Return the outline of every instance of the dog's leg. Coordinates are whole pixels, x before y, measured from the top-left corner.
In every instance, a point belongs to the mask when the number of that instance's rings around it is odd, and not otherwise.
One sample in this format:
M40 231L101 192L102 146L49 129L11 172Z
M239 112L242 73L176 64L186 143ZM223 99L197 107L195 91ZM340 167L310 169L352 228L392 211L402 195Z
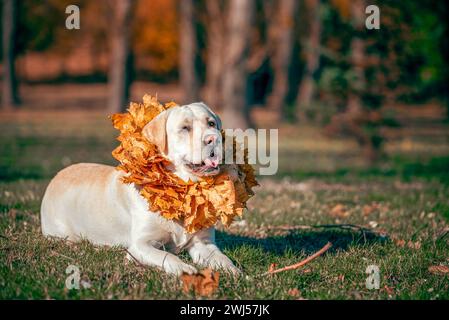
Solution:
M184 262L173 254L160 249L169 237L168 233L158 226L158 224L151 220L150 216L147 212L144 216L143 214L140 219L133 219L131 236L132 238L128 250L132 258L145 265L155 266L171 274L180 275L185 272L189 274L193 274L197 272L196 268Z
M145 265L154 266L160 268L166 272L171 274L180 275L183 273L193 274L197 272L196 268L184 262L173 254L157 248L149 242L144 239L141 239L133 244L128 250L131 256L130 258L134 258L139 262Z
M220 269L233 274L241 274L241 272L226 255L224 255L216 245L215 242L215 228L211 228L199 232L194 236L189 247L187 249L195 264L196 263L204 266L208 266L214 269Z

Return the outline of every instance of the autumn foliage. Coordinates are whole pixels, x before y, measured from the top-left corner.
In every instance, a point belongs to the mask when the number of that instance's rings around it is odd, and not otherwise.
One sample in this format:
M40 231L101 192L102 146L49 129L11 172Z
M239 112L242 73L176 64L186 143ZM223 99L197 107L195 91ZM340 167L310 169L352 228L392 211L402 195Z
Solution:
M194 275L184 274L180 277L183 283L183 290L186 294L192 291L196 294L200 296L210 296L218 289L219 279L219 272L213 271L209 268L207 268Z
M247 200L254 194L252 189L257 183L252 166L247 163L247 156L244 164L223 164L219 175L201 178L198 182L184 181L165 168L171 163L159 150L157 146L147 140L142 134L143 127L161 112L177 105L173 101L162 106L154 96L145 95L142 103L131 103L127 113L111 115L113 126L120 131L119 137L120 145L111 153L120 163L118 169L126 173L123 178L123 182L132 183L140 189L140 193L148 202L150 211L157 212L167 219L176 220L183 224L186 230L191 233L211 226L220 221L227 226L231 223L236 216L242 216Z

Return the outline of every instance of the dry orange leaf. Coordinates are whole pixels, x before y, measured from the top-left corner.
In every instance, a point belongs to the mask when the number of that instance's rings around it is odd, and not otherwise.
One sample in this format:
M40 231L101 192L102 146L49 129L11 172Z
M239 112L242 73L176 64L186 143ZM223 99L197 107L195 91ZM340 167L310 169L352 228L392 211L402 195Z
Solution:
M330 214L332 217L339 218L344 218L349 216L350 214L350 213L343 204L337 204L331 209Z
M409 248L419 250L421 247L421 242L417 241L416 242L408 241L407 245Z
M186 293L193 291L196 294L202 296L210 296L217 290L219 281L219 272L215 272L208 268L201 271L197 274L191 275L185 273L180 277L183 282L183 291Z
M372 204L370 205L364 205L362 211L364 216L368 216L374 212L377 208L377 206Z
M300 289L299 291L297 288L291 288L293 289L289 289L287 293L289 296L296 297L300 297L301 295Z
M396 238L395 243L398 247L404 247L406 243L405 240L401 239L397 239Z
M385 284L384 288L387 294L391 296L394 295L395 290L394 289L393 287L390 287L386 285Z
M433 273L434 274L440 274L438 275L448 274L449 272L449 267L447 266L443 266L439 265L441 266L431 266L428 268L429 272Z
M111 115L113 126L121 132L117 140L121 143L111 154L121 163L117 168L127 173L123 178L124 183L133 183L140 187L140 193L148 202L150 211L158 212L167 219L176 219L183 224L188 233L192 233L202 229L210 227L220 220L224 225L228 226L236 216L242 216L247 200L254 195L252 188L258 184L256 180L253 167L248 163L247 150L245 150L244 164L221 165L221 173L212 177L205 177L198 182L185 182L165 168L171 163L164 155L160 153L156 145L149 142L142 134L143 127L161 112L175 106L177 103L171 102L163 105L158 102L156 97L145 95L142 103L131 103L127 113Z

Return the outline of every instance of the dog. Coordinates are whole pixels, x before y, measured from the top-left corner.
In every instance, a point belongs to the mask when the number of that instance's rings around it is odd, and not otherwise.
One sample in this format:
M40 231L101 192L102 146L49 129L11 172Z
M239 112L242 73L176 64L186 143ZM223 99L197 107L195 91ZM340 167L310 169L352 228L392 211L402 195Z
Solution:
M86 239L97 245L122 246L128 249L128 259L135 259L142 264L157 267L170 274L180 275L184 273L193 274L197 272L195 267L182 261L176 254L186 249L195 264L223 270L237 276L241 272L226 255L221 252L215 243L215 228L204 229L192 234L187 233L179 221L165 219L160 214L149 211L147 200L140 195L136 186L121 182L124 173L111 166L91 163L80 163L68 167L57 173L48 186L43 198L41 208L41 227L44 235L76 241ZM171 162L169 169L183 180L196 182L201 176L214 175L220 173L221 133L222 126L220 118L204 103L193 103L188 105L173 107L162 112L146 125L142 131L143 136L156 145Z

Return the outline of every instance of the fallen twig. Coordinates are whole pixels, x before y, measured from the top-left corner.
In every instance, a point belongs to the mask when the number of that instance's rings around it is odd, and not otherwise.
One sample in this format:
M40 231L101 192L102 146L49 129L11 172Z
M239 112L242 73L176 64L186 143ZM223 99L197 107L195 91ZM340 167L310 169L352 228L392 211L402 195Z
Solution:
M324 253L332 247L332 245L329 241L325 246L315 253L307 258L297 263L292 265L286 266L282 268L271 270L261 275L263 276L271 274L273 274L285 271L297 269L305 265L316 258Z

